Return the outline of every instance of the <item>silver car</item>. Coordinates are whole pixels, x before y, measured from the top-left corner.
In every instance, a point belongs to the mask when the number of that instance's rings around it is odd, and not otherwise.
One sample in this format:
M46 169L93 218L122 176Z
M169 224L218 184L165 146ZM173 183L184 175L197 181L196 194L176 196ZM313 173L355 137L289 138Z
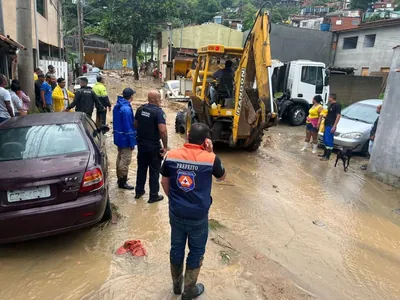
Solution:
M178 80L171 80L167 81L162 84L162 88L160 91L160 93L162 97L162 99L174 101L187 101L191 98L189 97L181 94L180 89L180 81Z
M369 138L372 127L378 116L376 112L376 107L384 102L378 99L372 99L368 100L364 100L353 104L342 110L342 116L338 124L334 139L334 148L348 148L353 150L353 152L358 152L365 156L368 152ZM323 145L323 134L319 132L319 140L321 145Z

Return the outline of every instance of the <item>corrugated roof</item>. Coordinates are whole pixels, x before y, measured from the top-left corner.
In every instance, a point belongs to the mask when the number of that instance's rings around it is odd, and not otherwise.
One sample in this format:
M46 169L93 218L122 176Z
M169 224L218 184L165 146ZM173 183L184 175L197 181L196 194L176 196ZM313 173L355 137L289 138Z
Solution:
M21 44L13 40L8 36L7 36L0 34L0 40L9 45L15 48L22 50L27 50L27 48Z

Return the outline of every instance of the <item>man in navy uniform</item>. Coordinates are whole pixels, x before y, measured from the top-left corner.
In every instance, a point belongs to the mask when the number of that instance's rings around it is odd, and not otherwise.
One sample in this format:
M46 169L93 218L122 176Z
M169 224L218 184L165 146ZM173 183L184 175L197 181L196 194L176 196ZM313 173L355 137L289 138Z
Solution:
M160 108L161 104L161 96L159 92L155 90L151 90L148 94L148 104L143 105L138 108L135 115L135 126L137 130L137 143L138 147L137 164L138 165L137 169L136 192L135 199L141 198L145 193L145 185L147 176L147 172L149 169L149 177L150 195L148 203L153 203L163 200L163 196L159 194L159 177L162 159L168 149L168 137L166 123L166 116L163 110Z

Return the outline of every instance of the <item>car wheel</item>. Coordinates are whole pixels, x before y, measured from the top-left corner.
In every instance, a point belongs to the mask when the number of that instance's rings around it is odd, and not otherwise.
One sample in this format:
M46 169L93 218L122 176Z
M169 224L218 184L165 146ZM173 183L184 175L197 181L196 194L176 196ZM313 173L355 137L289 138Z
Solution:
M299 126L305 123L306 119L306 111L304 107L300 105L295 105L291 110L288 115L289 121L292 126Z
M112 218L112 211L111 207L110 198L108 192L107 193L107 198L106 207L103 216L101 220L101 222L105 222L111 220Z
M360 153L360 155L365 157L369 157L370 153L369 155L369 141L367 141L364 145Z

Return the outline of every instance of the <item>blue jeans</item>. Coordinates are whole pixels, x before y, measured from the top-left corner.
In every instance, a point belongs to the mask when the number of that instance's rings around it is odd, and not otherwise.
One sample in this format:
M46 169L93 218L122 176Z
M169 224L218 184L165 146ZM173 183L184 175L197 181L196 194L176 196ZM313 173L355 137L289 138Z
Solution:
M334 133L331 133L332 126L325 126L324 136L323 137L323 141L325 145L325 148L331 150L334 148Z
M208 214L202 220L191 220L179 218L170 213L171 237L171 243L170 260L173 265L183 265L185 253L186 242L188 241L189 251L186 264L192 269L196 269L201 266L201 262L204 256L208 237Z

